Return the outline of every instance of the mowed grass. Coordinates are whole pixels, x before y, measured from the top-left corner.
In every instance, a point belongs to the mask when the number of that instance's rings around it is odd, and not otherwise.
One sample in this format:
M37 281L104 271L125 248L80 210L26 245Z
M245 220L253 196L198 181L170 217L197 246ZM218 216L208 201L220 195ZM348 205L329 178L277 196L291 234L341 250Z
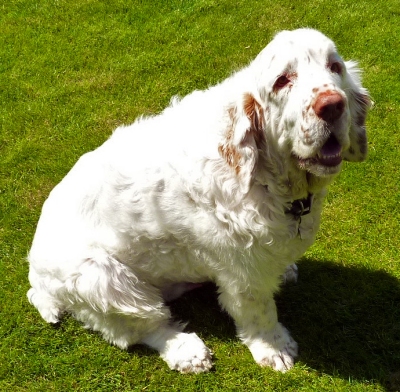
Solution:
M349 2L340 0L286 1L173 0L169 1L9 0L0 4L0 378L0 391L248 391L369 391L400 390L400 268L399 264L400 180L400 86L399 71L400 41L400 5L398 0ZM69 316L56 329L45 323L26 299L28 266L26 258L43 202L52 188L61 180L81 154L100 145L118 124L133 122L138 115L161 112L174 94L183 95L216 83L249 62L279 30L306 26L317 28L332 38L345 59L357 59L364 70L364 83L376 103L368 118L370 151L367 163L345 165L343 172L330 189L317 242L299 263L300 277L298 284L285 286L277 297L280 318L300 345L300 358L292 371L282 374L255 365L248 350L238 342L231 319L219 310L214 286L210 285L175 302L172 307L176 319L190 322L187 329L199 334L214 353L215 367L211 373L199 375L183 375L170 371L156 353L141 346L123 351L109 345L96 334L85 330Z

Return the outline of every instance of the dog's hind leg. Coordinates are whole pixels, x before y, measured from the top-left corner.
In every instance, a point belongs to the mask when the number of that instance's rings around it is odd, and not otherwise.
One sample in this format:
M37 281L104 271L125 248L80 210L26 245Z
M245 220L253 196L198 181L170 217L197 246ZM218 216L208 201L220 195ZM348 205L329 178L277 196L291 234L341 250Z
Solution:
M50 272L38 274L32 265L30 276L32 287L28 293L29 300L38 308L44 320L57 323L60 309L70 313L87 328L98 332L109 342L123 349L139 342L157 350L170 368L185 373L191 372L196 373L207 371L212 367L211 352L195 334L184 333L179 326L173 326L170 321L171 314L168 306L164 302L163 294L170 298L199 286L199 284L177 284L162 291L141 279L134 270L110 255L102 249L92 249L70 270L74 273L68 274L68 263L58 277L50 276Z
M145 281L131 268L100 249L92 252L92 257L86 258L72 276L66 280L63 297L69 305L67 311L73 314L76 319L84 323L85 327L100 332L107 341L123 349L133 344L139 343L142 337L168 323L170 318L170 310L165 304L160 290Z
M36 307L43 319L49 323L55 324L58 323L63 312L63 306L53 297L44 291L34 289L36 288L30 288L27 294L28 299L31 304Z
M144 281L128 266L110 255L103 249L92 248L83 253L85 255L76 261L67 259L44 263L35 254L35 259L31 258L31 265L29 277L32 287L28 292L28 299L39 311L41 315L47 322L57 323L60 316L64 311L70 313L87 328L100 332L107 341L124 349L131 345L139 342L143 336L168 323L170 318L170 310L165 304L160 290ZM60 255L66 254L60 251Z

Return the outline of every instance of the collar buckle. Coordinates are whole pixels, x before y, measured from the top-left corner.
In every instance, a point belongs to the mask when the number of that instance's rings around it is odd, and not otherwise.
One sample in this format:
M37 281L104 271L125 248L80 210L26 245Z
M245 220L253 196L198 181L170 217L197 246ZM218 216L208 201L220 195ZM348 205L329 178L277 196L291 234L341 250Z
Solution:
M311 211L313 199L313 194L308 194L308 198L300 199L296 200L291 203L291 207L286 212L287 214L291 214L296 218L294 219L299 219L303 216L309 214Z

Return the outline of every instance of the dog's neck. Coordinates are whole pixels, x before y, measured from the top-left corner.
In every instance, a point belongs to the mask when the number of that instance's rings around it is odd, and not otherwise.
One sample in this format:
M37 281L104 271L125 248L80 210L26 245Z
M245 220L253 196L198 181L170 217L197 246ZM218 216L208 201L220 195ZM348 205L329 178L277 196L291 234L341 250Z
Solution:
M268 162L263 164L264 168L260 168L259 177L256 173L256 182L257 182L267 188L269 193L271 193L288 202L292 202L296 200L308 199L309 195L321 193L333 180L335 176L323 177L319 177L298 168L293 163L292 165L286 162L286 166L269 165Z

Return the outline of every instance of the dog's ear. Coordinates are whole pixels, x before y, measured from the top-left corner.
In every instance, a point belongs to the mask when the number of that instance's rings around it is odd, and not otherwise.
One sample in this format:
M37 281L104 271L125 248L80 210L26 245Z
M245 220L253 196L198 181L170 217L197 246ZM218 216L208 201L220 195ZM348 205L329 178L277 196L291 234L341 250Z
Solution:
M246 93L243 97L242 101L229 107L228 110L228 126L226 130L224 142L219 145L219 153L234 173L238 180L240 191L245 195L249 190L253 181L259 157L259 150L265 141L264 134L264 122L263 109L251 93Z
M345 90L349 100L349 105L351 120L349 138L350 136L350 146L348 150L344 151L343 156L345 160L356 162L360 162L366 159L368 149L367 144L367 139L365 123L368 109L371 107L372 103L367 90L362 87L359 74L360 72L356 63L352 61L347 61L346 66L347 72L345 77L345 81L347 85Z

